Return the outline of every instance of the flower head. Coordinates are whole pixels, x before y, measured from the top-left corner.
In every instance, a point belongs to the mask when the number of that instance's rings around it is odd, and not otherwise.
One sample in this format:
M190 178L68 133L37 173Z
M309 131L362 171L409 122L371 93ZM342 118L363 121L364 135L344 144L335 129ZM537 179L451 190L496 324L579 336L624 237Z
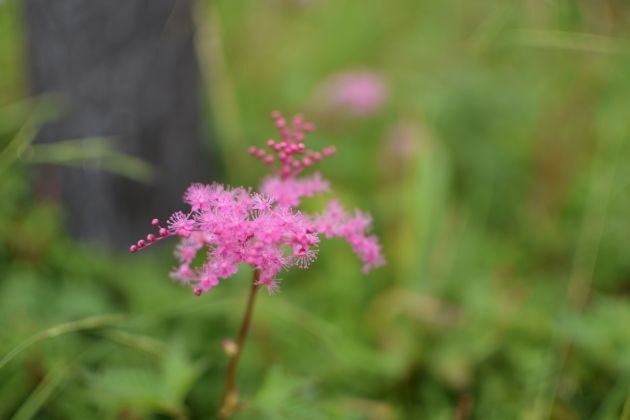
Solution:
M217 183L210 185L192 184L184 194L184 201L191 206L189 213L175 212L167 223L168 228L162 228L156 218L151 223L159 229L160 237L149 235L129 249L134 252L150 244L171 236L181 236L181 241L174 251L181 265L170 274L172 278L192 288L195 294L199 295L218 285L220 278L228 278L238 271L237 263L244 263L261 272L256 284L266 287L271 295L279 291L279 280L274 277L282 270L294 266L306 268L316 259L321 233L327 238L336 236L345 238L364 263L363 271L367 272L385 263L376 236L366 236L371 220L369 215L358 210L352 216L335 200L331 201L326 211L320 215L306 215L296 210L301 198L329 191L329 185L318 172L308 177L296 178L302 171L336 152L332 146L318 152L307 150L304 144L305 133L314 130L314 125L308 123L299 115L293 118L291 128L277 111L271 114L279 130L281 141L268 140L269 152L252 147L249 151L271 168L274 174L262 180L261 194L240 187L233 189ZM190 266L198 252L204 249L208 260L200 267L194 269Z

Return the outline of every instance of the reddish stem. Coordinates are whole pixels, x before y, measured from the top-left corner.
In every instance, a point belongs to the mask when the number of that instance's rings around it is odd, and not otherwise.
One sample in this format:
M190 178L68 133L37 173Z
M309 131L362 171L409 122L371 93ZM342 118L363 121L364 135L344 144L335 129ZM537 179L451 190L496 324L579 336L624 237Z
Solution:
M260 279L260 270L254 270L252 284L248 298L246 309L240 328L236 344L236 352L231 356L226 375L224 393L221 407L218 414L218 420L226 420L234 414L239 404L239 398L238 393L235 387L235 379L239 358L243 348L251 320L256 296L260 286L256 284Z

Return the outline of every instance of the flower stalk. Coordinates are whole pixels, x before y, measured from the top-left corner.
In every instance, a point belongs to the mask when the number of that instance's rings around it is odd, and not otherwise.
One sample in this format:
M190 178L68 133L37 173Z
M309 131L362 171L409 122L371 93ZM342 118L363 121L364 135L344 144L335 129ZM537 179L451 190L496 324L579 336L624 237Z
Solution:
M239 331L236 343L236 351L231 354L225 380L224 393L222 401L222 405L217 416L219 420L227 420L237 410L239 403L239 399L238 392L235 386L235 378L239 360L247 335L252 316L256 297L261 286L259 282L260 278L260 270L254 270L252 283L249 294L245 313Z

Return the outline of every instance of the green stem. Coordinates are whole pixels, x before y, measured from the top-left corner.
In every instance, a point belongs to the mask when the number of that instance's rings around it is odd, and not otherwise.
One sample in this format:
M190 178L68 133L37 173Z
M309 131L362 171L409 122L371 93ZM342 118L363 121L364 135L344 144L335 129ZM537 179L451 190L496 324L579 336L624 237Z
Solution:
M226 375L224 393L221 407L218 414L218 420L227 420L235 412L238 407L239 399L238 393L235 387L235 379L237 367L251 321L256 296L260 286L256 284L260 279L260 270L254 270L252 283L247 303L245 314L242 320L236 343L236 350L230 359Z

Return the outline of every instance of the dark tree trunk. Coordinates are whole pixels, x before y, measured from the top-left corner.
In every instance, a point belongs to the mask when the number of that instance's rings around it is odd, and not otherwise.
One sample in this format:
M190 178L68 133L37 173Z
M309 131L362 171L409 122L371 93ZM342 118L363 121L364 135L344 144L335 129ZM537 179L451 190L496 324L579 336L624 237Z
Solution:
M180 199L186 187L193 182L206 182L215 173L201 140L199 71L193 44L193 26L190 0L25 0L29 42L33 93L58 92L65 96L68 108L63 118L43 127L36 142L53 142L99 136L116 136L121 151L154 164L159 169L153 186L147 186L104 171L55 166L41 167L44 184L51 188L56 178L71 231L78 237L117 247L126 247L154 230L149 221L156 216L162 220L175 210L184 209Z

